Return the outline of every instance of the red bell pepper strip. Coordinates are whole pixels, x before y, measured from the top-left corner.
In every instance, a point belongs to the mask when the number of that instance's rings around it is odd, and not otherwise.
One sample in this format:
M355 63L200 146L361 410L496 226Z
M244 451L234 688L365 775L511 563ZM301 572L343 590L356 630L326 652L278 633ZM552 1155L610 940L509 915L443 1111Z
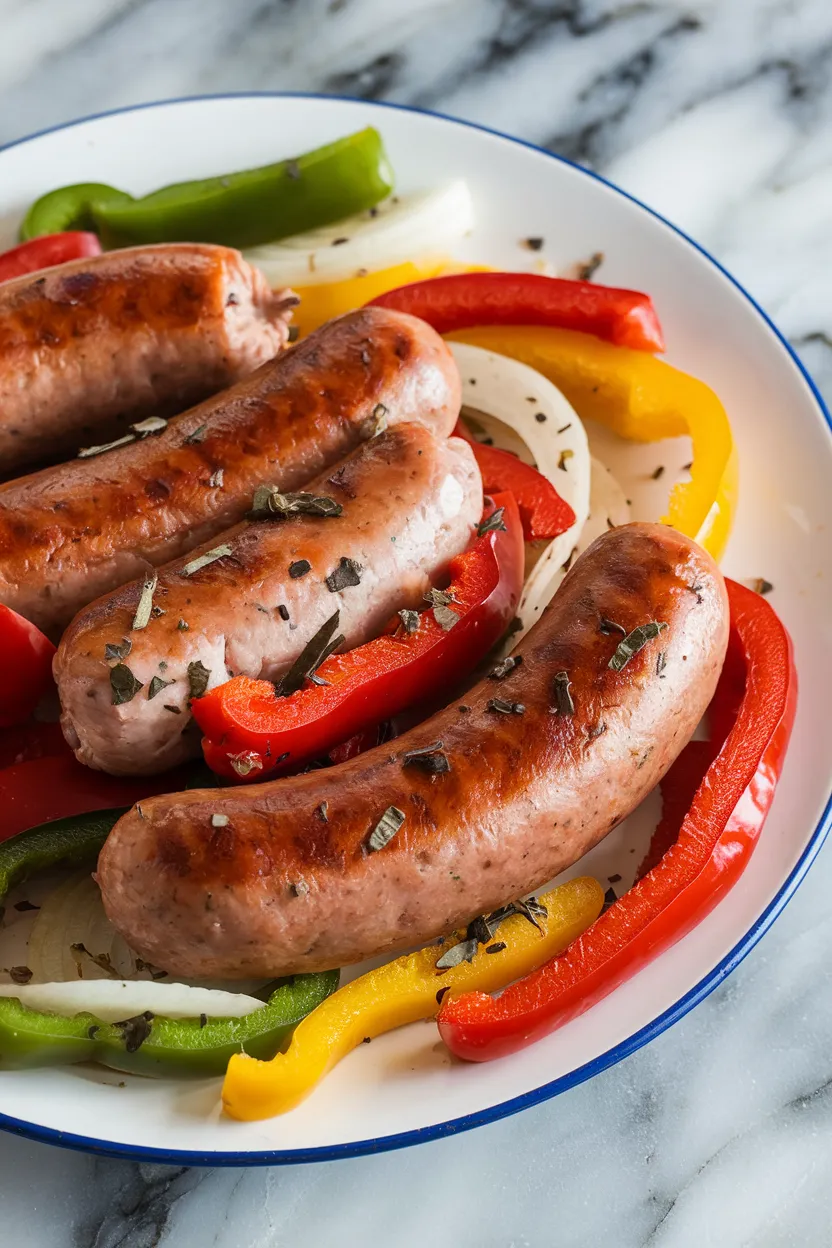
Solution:
M575 514L572 508L559 494L548 478L510 452L476 442L460 419L452 432L467 441L471 447L482 477L484 494L493 494L503 491L512 493L518 505L525 539L529 541L540 539L552 540L575 524Z
M663 333L652 301L647 294L599 285L595 283L554 278L536 274L504 272L475 272L437 277L417 282L378 295L369 303L410 313L424 320L441 334L486 325L541 325L589 333L620 346L659 353L665 349Z
M59 722L30 722L0 729L0 769L37 759L61 755L72 756L72 751L65 739Z
M504 529L490 530L450 563L452 601L447 606L459 619L447 628L436 618L436 607L421 612L415 631L408 633L397 617L384 634L346 653L332 655L317 669L316 676L327 684L309 685L288 697L278 698L271 682L238 677L210 691L192 704L192 712L204 733L203 748L206 761L218 774L234 779L258 781L267 773L282 773L323 755L333 746L394 715L410 705L457 684L496 643L514 616L523 583L524 553L520 519L511 494L494 496L495 509L502 508Z
M581 1014L693 928L734 885L747 864L772 801L794 719L797 685L789 635L768 603L752 591L728 581L732 630L725 670L712 705L711 722L728 731L708 766L708 753L696 749L681 758L665 789L666 813L672 820L674 785L687 784L691 792L690 766L697 755L708 767L682 819L677 837L658 862L564 953L510 987L498 998L471 992L447 1001L438 1015L439 1030L448 1048L462 1059L483 1061L514 1052ZM737 705L738 673L745 679ZM658 841L668 832L659 825ZM657 842L646 866L661 847Z
M73 260L101 254L102 247L96 234L84 231L72 231L39 237L23 243L0 255L0 283L8 280Z
M62 753L17 763L0 770L0 842L33 826L68 816L103 809L131 806L134 802L159 793L174 792L183 787L189 777L185 768L152 777L114 777L91 769L78 762L72 754Z
M0 727L21 723L29 717L37 703L52 683L52 663L55 647L37 627L5 605L0 605Z

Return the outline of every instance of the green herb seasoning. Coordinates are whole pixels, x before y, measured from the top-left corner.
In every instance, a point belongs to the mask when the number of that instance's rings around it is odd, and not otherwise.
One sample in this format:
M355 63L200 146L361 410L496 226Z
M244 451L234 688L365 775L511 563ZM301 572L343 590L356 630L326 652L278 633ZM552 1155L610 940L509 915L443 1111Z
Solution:
M338 566L325 578L325 582L330 592L338 592L348 587L360 585L362 566L356 561L347 557L341 557Z
M477 528L477 535L481 537L490 532L503 531L507 531L507 527L504 521L504 507L499 507L492 514L480 522Z
M366 843L367 852L377 852L383 849L400 830L406 819L405 813L396 807L391 805L384 812L370 833Z
M143 682L137 680L129 667L120 662L110 669L111 705L118 705L130 702L143 686Z
M257 489L252 500L251 518L282 518L294 515L309 515L325 517L336 517L342 514L342 505L331 498L307 493L282 493L276 487L263 485Z
M487 710L502 714L511 715L511 714L520 715L525 714L525 707L522 703L509 701L497 698L492 698L487 703Z
M227 544L223 544L215 548L198 556L185 565L181 570L181 574L185 576L190 576L216 561L224 557L230 556L232 553L231 547Z
M294 560L289 566L288 572L291 579L300 579L311 571L311 564L308 559Z
M564 671L559 671L554 678L554 691L556 706L556 713L561 716L570 717L575 715L575 707L570 691L571 683L568 673Z
M401 609L397 613L401 621L401 624L406 634L413 634L418 630L420 623L420 616L417 611L409 609Z
M288 696L302 688L305 682L343 639L342 635L334 636L340 620L340 613L337 609L307 643L302 652L276 685L276 693L278 697Z
M407 767L415 767L431 775L448 774L451 770L451 765L444 751L443 742L440 740L431 745L405 753L402 757L402 766Z
M134 632L145 628L149 622L153 606L153 595L157 587L158 577L155 571L152 576L144 581L140 597L131 627Z
M151 700L166 687L168 687L175 682L171 680L166 680L159 676L154 676L148 686L147 699Z
M607 667L619 673L639 651L650 641L658 637L668 626L665 622L649 621L648 623L638 626L622 639L609 662Z
M207 689L210 680L211 672L199 659L188 664L187 675L190 699L197 699L203 696Z
M105 660L121 660L129 656L132 646L132 640L124 638L120 644L108 643L105 646L104 656Z
M500 681L506 678L511 672L516 670L523 662L522 656L509 655L504 658L491 669L488 674L489 679Z

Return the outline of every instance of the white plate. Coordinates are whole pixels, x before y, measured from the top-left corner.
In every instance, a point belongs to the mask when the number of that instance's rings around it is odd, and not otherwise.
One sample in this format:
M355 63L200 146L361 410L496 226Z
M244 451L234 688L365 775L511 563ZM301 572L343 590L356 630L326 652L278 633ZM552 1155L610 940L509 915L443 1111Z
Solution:
M546 256L561 270L601 249L607 256L599 280L651 292L667 332L669 360L709 382L725 402L739 442L742 477L741 506L725 569L740 580L764 575L776 586L771 598L793 635L802 688L792 745L772 812L753 861L734 890L694 932L587 1014L525 1052L492 1064L453 1065L441 1047L434 1023L415 1025L358 1048L303 1106L271 1122L243 1124L219 1118L216 1081L183 1084L127 1079L92 1067L0 1074L0 1126L39 1139L98 1152L183 1163L244 1165L327 1159L411 1144L482 1124L554 1095L621 1059L680 1017L730 972L784 907L820 846L829 824L830 724L828 697L830 661L830 534L832 530L832 444L829 415L798 361L755 303L707 254L656 215L603 181L549 154L473 126L390 106L314 97L244 96L173 102L106 115L25 140L0 152L0 243L10 243L20 214L34 197L60 184L97 179L141 193L167 182L255 165L297 153L372 122L382 130L402 189L416 189L463 175L471 186L479 223L463 254L505 267L530 267L536 257L518 245L525 236L544 236ZM607 842L590 866L610 873L629 860L630 830Z

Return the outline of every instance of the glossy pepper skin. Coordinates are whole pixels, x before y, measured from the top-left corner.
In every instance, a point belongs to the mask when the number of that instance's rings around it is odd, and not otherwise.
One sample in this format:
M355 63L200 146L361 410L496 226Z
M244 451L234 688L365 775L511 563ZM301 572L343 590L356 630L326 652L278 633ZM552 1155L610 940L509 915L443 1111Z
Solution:
M52 661L56 647L35 625L5 605L0 604L0 729L21 723L29 717L40 699L53 684L52 673Z
M48 235L19 245L0 255L0 283L8 280L70 261L100 254L102 249L97 235L89 232L74 231Z
M489 945L496 946L490 954L481 945L470 959L446 970L438 970L435 963L456 943L466 938L464 932L383 965L348 983L319 1006L299 1025L287 1050L269 1062L253 1061L249 1051L231 1059L223 1089L223 1106L230 1116L245 1120L263 1119L289 1110L301 1102L339 1061L365 1040L411 1022L435 1016L445 995L476 988L493 992L568 946L601 912L604 890L592 877L581 877L555 888L539 899L546 912L536 919L538 927L521 915L513 915L498 926Z
M459 620L446 630L432 608L419 614L417 629L409 634L397 617L394 629L344 654L330 655L315 673L326 685L310 684L287 698L277 698L272 683L237 676L192 703L192 711L205 736L202 746L207 763L218 773L236 780L260 780L267 774L279 774L326 753L333 746L412 705L447 689L471 670L504 633L515 612L523 582L524 553L521 523L514 498L508 494L493 496L494 509L503 509L502 522L506 527L483 533L469 550L453 558L450 567L452 601L447 605ZM241 775L239 759L250 769Z
M548 478L510 452L479 442L472 438L464 423L459 420L453 433L469 442L481 473L484 493L492 494L498 491L506 491L512 493L519 509L525 540L530 541L541 539L551 540L567 530L575 523L575 514L572 508L558 493Z
M13 997L0 997L0 1069L25 1069L94 1060L111 1068L148 1075L201 1076L222 1074L231 1055L244 1050L263 1058L272 1057L300 1020L338 987L338 971L295 977L276 986L262 1010L240 1018L200 1020L194 1019L139 1018L140 1028L104 1023L87 1013L65 1016L30 1009ZM75 866L93 864L108 834L124 810L118 809L55 821L6 840L0 847L0 905L11 887L35 874L58 865ZM136 1046L136 1035L145 1037Z
M559 387L582 419L593 419L627 439L644 443L687 433L694 447L689 481L674 485L663 521L694 538L718 561L725 549L735 511L738 482L737 454L727 414L714 392L702 382L645 353L606 343L588 334L543 327L488 326L451 334L451 338L515 358L537 370Z
M250 247L318 227L372 207L393 190L393 177L380 134L372 126L292 159L249 170L171 185L136 200L93 199L90 210L97 231L108 248L163 242L185 241L222 243L239 248Z
M131 202L132 196L104 183L81 183L59 188L40 197L29 207L18 233L23 242L43 236L73 231L89 231L94 229L92 204L99 201L112 201Z
M480 992L460 996L443 1005L438 1021L440 1033L451 1052L466 1060L483 1061L515 1052L585 1011L696 926L736 882L749 861L772 801L794 721L797 687L790 637L770 605L753 591L728 580L732 628L725 668L711 708L712 749L690 753L668 777L664 790L668 821L660 824L646 873L562 955L511 986L497 1000ZM691 762L697 758L705 768L673 842L665 848L671 814L692 791ZM681 798L674 797L674 785L683 786Z
M168 1019L154 1015L145 1019L150 1032L137 1048L130 1038L132 1028L117 1024L103 1023L87 1012L68 1017L29 1009L13 997L0 998L0 1069L27 1069L94 1061L109 1068L148 1076L201 1077L222 1075L231 1057L243 1051L263 1060L272 1058L304 1016L321 1004L338 986L339 971L298 976L276 987L262 1009L240 1018L214 1019Z
M117 777L93 770L78 762L69 747L62 749L50 739L46 749L0 770L0 809L3 813L0 825L0 842L47 822L119 806L128 807L143 798L184 787L190 771L184 767L153 777ZM29 734L20 734L24 753Z
M479 272L436 277L378 295L371 302L376 305L408 312L426 321L442 334L478 326L500 325L547 326L593 334L616 345L647 352L664 351L664 340L660 324L650 297L643 293L603 286L592 282L574 281L535 274L503 272Z

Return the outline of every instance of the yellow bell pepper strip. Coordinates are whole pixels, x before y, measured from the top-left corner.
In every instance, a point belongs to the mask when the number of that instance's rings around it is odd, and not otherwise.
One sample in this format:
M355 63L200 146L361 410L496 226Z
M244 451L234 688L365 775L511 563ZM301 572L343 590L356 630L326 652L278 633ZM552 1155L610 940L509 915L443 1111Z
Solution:
M289 1049L265 1062L240 1053L230 1058L222 1093L223 1108L233 1118L246 1121L265 1119L292 1109L308 1096L331 1069L360 1043L404 1024L436 1016L447 991L456 994L477 989L492 993L540 966L563 950L595 921L603 907L604 891L592 877L578 877L543 894L528 917L518 910L497 924L490 915L491 925L482 934L487 943L482 947L470 934L480 920L463 932L371 971L342 987L310 1013L295 1029ZM458 951L470 957L443 971L436 966L454 947L470 940L472 947Z
M688 433L693 445L691 480L674 485L663 521L700 542L717 560L721 557L728 539L736 503L738 480L738 461L729 421L720 400L706 384L645 352L613 345L588 334L564 329L530 326L489 326L456 331L447 337L517 359L542 373L561 389L581 417L596 420L626 439L647 442Z
M383 269L361 274L341 281L308 285L293 283L292 288L302 301L293 314L293 326L298 326L299 336L304 336L327 321L368 303L380 295L401 286L432 277L463 272L486 271L484 266L454 264L449 258L440 256L424 256L417 260L411 260Z
M293 316L293 324L297 325L301 336L305 335L331 319L362 306L377 296L401 285L431 277L446 271L447 260L442 257L426 257L420 261L409 261L381 270L364 273L340 281L308 285L294 285L293 289L301 301Z

